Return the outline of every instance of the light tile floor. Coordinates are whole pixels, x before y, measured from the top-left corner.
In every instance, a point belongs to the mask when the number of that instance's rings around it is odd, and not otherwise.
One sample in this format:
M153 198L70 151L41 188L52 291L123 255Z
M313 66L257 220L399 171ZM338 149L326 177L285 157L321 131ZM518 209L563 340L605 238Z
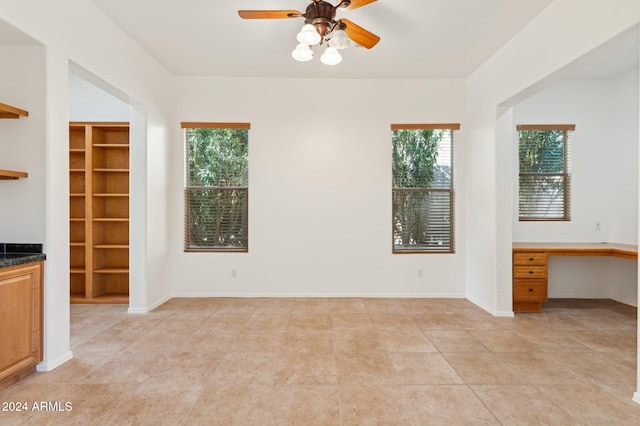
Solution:
M640 425L640 406L631 400L636 387L636 309L610 301L555 300L547 303L540 314L518 314L513 318L495 318L463 299L173 299L147 315L127 314L124 305L71 305L71 341L75 358L52 372L35 374L0 392L0 402L27 402L30 410L34 402L71 402L71 412L0 412L0 424L183 425L238 425L473 424L523 424Z

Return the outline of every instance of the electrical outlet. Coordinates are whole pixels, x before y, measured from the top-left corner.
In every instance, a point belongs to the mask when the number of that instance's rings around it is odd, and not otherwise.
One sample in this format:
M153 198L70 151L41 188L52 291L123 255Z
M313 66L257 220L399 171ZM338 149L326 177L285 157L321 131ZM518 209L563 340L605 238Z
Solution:
M417 271L417 277L419 278L423 278L423 270L419 268Z
M601 229L601 223L598 221L596 221L595 224L595 229L596 231L600 231Z
M231 272L231 276L232 278L236 278L237 277L237 273L236 269L232 269Z

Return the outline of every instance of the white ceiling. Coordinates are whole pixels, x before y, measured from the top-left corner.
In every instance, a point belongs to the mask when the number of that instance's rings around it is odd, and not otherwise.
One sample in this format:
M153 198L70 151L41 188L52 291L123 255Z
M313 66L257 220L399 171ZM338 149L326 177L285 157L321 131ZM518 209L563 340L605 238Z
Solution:
M639 29L638 25L635 25L561 69L553 77L557 79L612 79L622 74L638 68L639 64L640 48Z
M352 11L341 11L342 15L382 37L380 43L371 50L355 47L348 49L341 64L333 67L322 65L318 59L308 63L299 63L289 56L295 44L295 36L302 24L302 19L268 20L242 20L237 15L237 9L304 9L308 0L172 0L89 0L96 4L169 70L176 75L275 77L392 78L458 78L467 76L553 0L382 0ZM548 84L561 79L610 79L634 69L638 69L640 28L636 25L565 67L541 83ZM41 45L38 41L0 19L0 46ZM222 34L237 34L233 38ZM450 15L450 20L440 19Z
M462 78L467 77L546 7L553 0L381 0L351 11L339 10L338 17L344 17L381 37L381 41L371 51L361 47L352 47L343 52L343 63L332 67L321 64L318 57L324 48L316 49L316 57L312 62L301 63L293 60L290 54L297 44L295 36L303 24L303 19L242 20L237 13L237 9L292 9L304 12L309 0L90 0L172 73L178 75L203 76L337 78Z

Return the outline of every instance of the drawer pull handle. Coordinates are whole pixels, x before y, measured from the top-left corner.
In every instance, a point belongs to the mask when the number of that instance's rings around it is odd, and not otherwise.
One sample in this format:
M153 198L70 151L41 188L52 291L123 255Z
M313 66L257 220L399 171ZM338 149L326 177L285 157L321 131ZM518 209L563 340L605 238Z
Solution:
M530 261L534 261L534 258L529 258Z
M534 274L534 271L529 271L528 270L529 274Z
M532 288L527 289L530 291L528 292L532 292L535 290Z

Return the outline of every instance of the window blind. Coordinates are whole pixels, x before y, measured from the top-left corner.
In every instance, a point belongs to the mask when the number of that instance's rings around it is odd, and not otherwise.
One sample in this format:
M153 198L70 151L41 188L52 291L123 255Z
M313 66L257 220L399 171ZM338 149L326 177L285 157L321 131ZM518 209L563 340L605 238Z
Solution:
M459 128L458 124L413 124L409 125L392 125L393 157L393 182L392 187L393 209L393 253L412 253L416 252L435 253L454 253L454 185L453 174L454 130Z
M185 190L187 210L186 219L185 248L192 250L220 249L246 251L247 243L247 227L248 191L246 187L189 187Z
M551 220L570 221L570 185L571 181L570 146L570 139L571 131L575 129L575 125L517 125L519 140L519 221Z

